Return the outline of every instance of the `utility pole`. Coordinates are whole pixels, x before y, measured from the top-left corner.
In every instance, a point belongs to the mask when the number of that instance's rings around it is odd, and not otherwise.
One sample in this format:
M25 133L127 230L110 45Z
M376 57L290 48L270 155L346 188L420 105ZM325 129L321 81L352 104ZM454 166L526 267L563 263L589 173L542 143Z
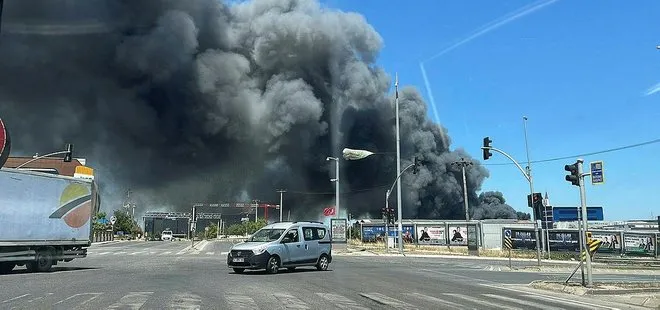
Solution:
M326 160L328 161L332 160L336 162L336 165L335 178L330 180L331 182L335 182L336 189L335 190L335 212L336 212L335 216L340 219L340 204L339 206L340 199L339 194L340 196L340 179L339 175L340 171L339 162L339 158L335 157L327 157Z
M462 157L460 161L452 162L453 167L454 166L460 166L462 170L463 184L464 203L465 211L465 220L469 222L468 201L467 185L466 178L466 167L467 167L473 164L472 162L468 162L463 158Z
M527 122L528 118L525 116L523 116L525 143L527 162L527 168L526 166L530 190L530 194L532 198L534 194L533 181L531 163L529 152L529 148L527 134ZM538 230L539 228L538 224L539 220L536 216L537 215L533 209L534 221L534 228L536 241L538 265L541 266L541 245L540 238Z
M401 163L400 140L399 110L398 80L398 72L395 75L395 97L396 137L396 147L397 167L396 171L398 177L401 172ZM399 252L403 254L402 223L402 206L401 187L401 183L397 181L397 203L398 233L398 244Z
M279 217L279 221L282 222L283 220L283 193L287 192L285 191L287 190L279 190L277 191L280 195L280 202L279 209L280 207Z

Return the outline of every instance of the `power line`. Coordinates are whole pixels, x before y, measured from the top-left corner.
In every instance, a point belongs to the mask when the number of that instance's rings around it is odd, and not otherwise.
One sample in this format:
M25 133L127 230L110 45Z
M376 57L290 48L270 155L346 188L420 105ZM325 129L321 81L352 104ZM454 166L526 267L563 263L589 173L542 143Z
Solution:
M569 156L559 157L547 159L531 161L531 163L543 163L556 161L570 159L574 159L578 157L582 157L607 153L617 151L643 146L660 142L660 139L657 139L639 143L625 146L609 149L593 152L585 153ZM512 165L515 163L484 163L481 165L488 166L497 166Z

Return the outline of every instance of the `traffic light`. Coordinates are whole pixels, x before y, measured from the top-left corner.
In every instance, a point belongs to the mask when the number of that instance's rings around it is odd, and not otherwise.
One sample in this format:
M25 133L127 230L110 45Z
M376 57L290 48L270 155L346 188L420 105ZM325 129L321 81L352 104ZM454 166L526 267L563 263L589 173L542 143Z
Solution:
M395 223L395 219L394 210L395 209L391 208L388 211L388 223L393 224Z
M381 211L381 215L383 220L386 220L388 216L387 211L387 209L386 208L382 208Z
M71 162L72 160L73 144L66 144L66 152L64 158L64 162Z
M565 171L571 172L570 173L570 174L565 176L566 181L571 182L572 185L579 186L580 175L578 169L578 165L576 162L575 164L569 165L565 165Z
M419 171L419 166L420 164L417 157L414 158L413 170L413 174L417 174Z
M492 155L492 154L488 148L492 147L491 146L492 140L489 139L489 137L485 137L483 141L483 148L484 146L483 153L483 158L484 160L488 160Z

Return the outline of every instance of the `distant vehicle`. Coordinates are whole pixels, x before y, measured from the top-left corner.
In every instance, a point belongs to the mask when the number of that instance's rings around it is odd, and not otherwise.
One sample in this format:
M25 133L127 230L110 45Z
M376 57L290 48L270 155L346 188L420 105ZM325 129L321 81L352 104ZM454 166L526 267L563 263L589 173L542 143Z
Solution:
M0 274L10 272L17 266L25 265L30 272L44 272L49 270L60 261L68 262L76 258L86 257L87 249L92 243L92 216L97 213L100 207L100 199L95 181L90 178L82 178L39 172L6 168L0 168Z
M164 241L172 241L173 239L173 232L170 230L166 230L162 232L161 236L161 240Z
M264 227L256 232L244 242L234 245L227 256L227 265L237 273L243 273L245 269L255 270L264 269L269 273L276 274L281 267L293 270L297 267L315 266L319 271L326 271L332 261L331 242L329 230L322 222L284 222L271 224Z

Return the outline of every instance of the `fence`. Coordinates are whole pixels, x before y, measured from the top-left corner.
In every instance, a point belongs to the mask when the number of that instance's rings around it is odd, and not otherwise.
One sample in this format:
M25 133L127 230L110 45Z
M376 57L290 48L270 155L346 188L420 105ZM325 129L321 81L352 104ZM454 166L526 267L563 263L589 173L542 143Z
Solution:
M113 231L94 231L93 236L92 242L99 242L112 241L114 240L114 236L112 232Z

